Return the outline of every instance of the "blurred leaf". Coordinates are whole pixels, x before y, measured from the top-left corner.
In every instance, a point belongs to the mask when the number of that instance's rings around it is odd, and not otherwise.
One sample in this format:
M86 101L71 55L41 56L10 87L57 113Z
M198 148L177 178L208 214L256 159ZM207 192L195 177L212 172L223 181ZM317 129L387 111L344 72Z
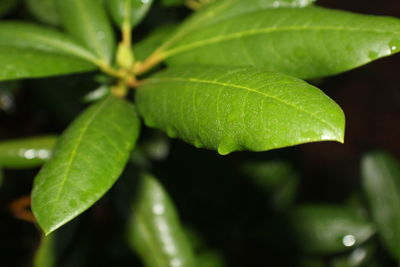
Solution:
M10 12L15 8L16 8L20 1L21 0L1 0L0 3L0 17L7 15Z
M55 143L56 143L57 137L53 136L37 136L39 137L34 137L10 140L0 142L0 165L4 168L13 168L15 169L32 168L38 167L44 164L50 157Z
M271 200L273 207L278 208L287 209L294 202L298 187L298 179L297 175L293 169L288 163L280 161L272 161L268 162L252 162L244 164L241 169L244 174L254 182L257 187L264 191L266 196Z
M176 30L177 25L173 24L166 24L168 25L163 25L159 27L152 32L143 40L136 44L134 44L134 48L135 56L137 60L142 61L145 59L161 45L172 33L172 32Z
M366 246L361 246L356 248L348 254L340 256L336 256L332 261L330 266L333 267L354 267L365 266L366 263L373 257L374 249L371 245L364 245Z
M97 67L87 61L74 57L58 54L46 52L34 49L25 49L10 47L0 46L0 63L3 67L0 73L0 80L8 80L30 78L50 77L51 76L68 74L91 71L97 69Z
M107 63L110 63L113 57L115 50L115 42L116 44L114 33L105 11L104 5L102 0L56 0L58 4L61 16L62 22L68 32Z
M306 79L321 77L340 73L360 66L380 58L396 53L400 50L400 20L396 18L361 15L347 12L315 7L305 8L280 8L257 11L228 19L191 32L176 41L167 42L157 56L161 58L166 58L169 65L193 64L237 66L258 66L270 71L275 71Z
M192 249L185 235L184 230L180 224L176 210L172 202L162 186L155 178L145 173L141 178L136 197L133 203L131 217L129 221L128 237L130 246L136 251L144 263L146 267L155 267L194 266L194 258Z
M298 247L306 253L311 254L329 254L336 253L352 249L356 246L361 245L373 235L375 230L371 224L357 215L353 211L341 206L317 205L303 205L295 210L291 216L294 237L298 243Z
M139 120L133 106L124 100L111 96L93 105L80 115L61 136L54 150L53 156L43 167L35 179L32 195L32 209L39 224L46 234L50 233L77 216L87 209L103 195L107 192L122 172L127 161L131 150L134 146L139 133Z
M206 251L197 255L196 266L199 267L222 267L227 266L224 261L223 257L222 256L219 252L215 251Z
M58 9L57 10L56 0L26 0L27 6L31 14L38 20L44 23L52 25L59 26L61 23L60 15Z
M116 24L121 27L125 21L129 22L132 27L138 24L145 17L151 6L154 0L107 0L106 2L109 9L111 13L113 19Z
M101 86L85 95L83 99L83 100L85 103L89 103L97 101L104 98L109 95L111 91L110 91L109 87L105 85L101 85Z
M168 7L173 6L183 5L184 4L184 0L161 0L161 1L163 5Z
M72 40L67 36L53 29L22 22L2 22L0 25L0 64L4 67L0 73L0 80L6 80L22 78L29 78L42 77L88 71L98 68L90 62L96 62L95 56L90 52Z
M400 181L400 166L390 155L383 152L375 152L365 155L362 161L362 172L363 180L362 185L370 206L372 216L377 226L379 234L385 247L392 256L397 259L400 259L400 189L399 185Z
M35 254L33 266L36 267L56 267L56 258L55 243L55 239L54 235L50 235L46 237L42 237L39 247Z
M217 150L222 155L241 150L262 151L316 141L335 140L343 143L344 121L344 115L339 106L318 89L298 79L279 74L267 72L252 68L240 68L187 66L183 68L175 68L164 71L147 79L137 92L136 100L139 111L144 118L146 125L163 130L171 137L178 137L196 146Z
M73 40L67 35L52 28L24 22L0 22L0 46L25 49L32 49L37 50L40 52L44 52L67 55L77 57L92 62L96 62L96 56L78 43ZM39 60L34 65L40 65L41 61ZM32 64L32 61L29 61L25 64Z

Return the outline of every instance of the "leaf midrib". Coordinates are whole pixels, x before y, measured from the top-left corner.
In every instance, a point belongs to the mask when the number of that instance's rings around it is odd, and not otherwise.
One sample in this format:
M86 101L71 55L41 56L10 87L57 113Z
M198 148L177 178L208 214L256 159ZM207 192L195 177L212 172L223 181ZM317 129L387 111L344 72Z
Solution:
M240 0L231 0L233 1L229 1L223 2L216 8L211 12L209 11L203 15L203 16L196 20L192 20L188 25L189 26L184 27L179 30L168 40L158 49L163 50L173 45L176 42L183 38L194 29L195 29L204 21L205 21L211 17L218 15L221 12L235 3Z
M83 137L86 134L89 127L94 121L95 117L102 111L104 107L106 107L109 101L111 101L111 98L109 98L103 102L92 115L87 120L82 127L82 130L78 137L74 147L73 147L69 157L67 161L67 166L65 170L64 174L60 183L59 189L55 196L54 200L51 202L56 204L59 200L62 192L64 188L65 183L68 177L71 170L71 166L73 165L78 148L81 146ZM57 205L53 204L52 203L52 211L56 206ZM57 226L52 227L57 229Z
M261 92L253 88L248 87L240 85L209 80L193 78L173 77L167 78L151 78L145 82L145 84L158 83L162 83L170 81L173 82L186 82L199 83L216 85L246 90L246 91L256 93L281 103L294 109L304 113L314 118L323 124L327 126L335 133L336 137L340 137L341 135L336 129L333 125L312 113L300 107L301 106L294 105L278 97L268 94L264 92Z
M385 34L400 35L400 32L394 31L390 31L375 29L365 29L353 27L322 26L310 26L307 25L303 26L292 26L274 27L270 27L258 29L252 29L219 36L192 42L184 45L178 46L169 50L165 50L162 55L166 58L182 52L203 46L209 45L215 43L222 42L230 40L237 39L248 36L257 35L266 33L270 33L288 31L304 31L308 30L313 31L336 31L361 32L380 33Z

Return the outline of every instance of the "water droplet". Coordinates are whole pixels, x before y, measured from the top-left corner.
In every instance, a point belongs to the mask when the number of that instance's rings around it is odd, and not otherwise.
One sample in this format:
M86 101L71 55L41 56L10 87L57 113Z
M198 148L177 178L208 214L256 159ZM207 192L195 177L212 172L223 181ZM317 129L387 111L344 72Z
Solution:
M26 150L22 149L20 152L20 155L26 159L32 159L36 157L36 153L34 149L30 149Z
M161 215L163 214L165 210L163 205L161 204L155 204L154 206L153 204L152 210L154 214Z
M345 235L342 240L343 245L347 247L349 247L353 246L356 242L356 238L352 235Z
M379 54L375 51L370 51L368 54L368 56L370 60L374 60L378 58L379 56Z
M170 138L174 138L177 137L177 133L175 129L171 127L168 127L167 130L167 134Z
M389 48L391 53L395 53L400 51L400 40L396 39L394 39L390 41L389 44Z
M223 138L222 142L219 144L218 149L218 153L222 155L226 155L236 150L238 150L238 146L235 141L231 138L227 137L229 138Z
M200 141L202 140L196 139L194 142L194 146L197 148L202 148L204 146L202 142Z

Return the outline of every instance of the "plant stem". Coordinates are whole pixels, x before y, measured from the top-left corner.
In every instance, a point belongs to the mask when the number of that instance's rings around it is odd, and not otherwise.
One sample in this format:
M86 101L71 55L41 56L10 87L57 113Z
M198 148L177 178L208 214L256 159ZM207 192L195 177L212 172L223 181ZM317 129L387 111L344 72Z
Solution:
M165 58L163 52L162 53L159 49L152 53L145 61L144 61L135 65L134 66L133 72L137 75L140 75L146 72L158 64L162 62Z

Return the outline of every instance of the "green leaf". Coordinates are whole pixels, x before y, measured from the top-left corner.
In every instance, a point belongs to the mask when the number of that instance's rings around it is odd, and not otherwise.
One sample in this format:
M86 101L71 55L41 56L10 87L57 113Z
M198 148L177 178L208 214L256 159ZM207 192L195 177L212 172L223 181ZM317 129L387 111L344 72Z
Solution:
M0 80L9 80L27 78L35 78L44 77L90 71L98 68L84 60L74 57L67 56L62 54L49 53L34 49L23 49L10 47L0 46L0 63L2 66L0 73Z
M68 36L58 31L51 28L23 22L0 22L0 46L5 46L28 49L34 49L40 52L44 52L67 55L81 58L94 63L97 61L96 56L78 43L73 40ZM36 61L26 61L31 64ZM39 59L37 63L41 63Z
M32 15L38 20L44 23L57 26L61 24L60 14L59 14L56 3L56 0L26 0L26 3L29 10Z
M161 1L163 5L168 7L173 6L183 5L184 4L184 0L163 0Z
M357 215L353 211L340 206L318 205L303 205L295 210L291 216L292 225L294 237L299 246L305 253L316 254L324 254L337 253L351 249L363 243L371 237L375 231L372 225L362 218Z
M0 142L0 165L4 168L14 168L18 169L23 168L32 168L41 166L46 161L50 158L54 145L57 139L55 136L42 136L38 137L33 137L21 139L17 139L4 141Z
M51 28L44 27L33 24L20 22L0 22L0 63L3 67L0 73L0 80L43 77L96 70L97 66L93 65L97 62L96 56L64 34Z
M87 209L103 195L112 186L123 170L131 151L134 146L139 133L139 121L133 106L124 100L111 96L93 105L78 117L60 138L55 148L53 156L43 167L35 179L32 195L32 210L39 224L47 235L74 218Z
M58 4L62 21L62 23L70 34L82 43L102 59L109 63L111 62L115 49L115 37L110 23L106 14L104 5L102 0L56 0Z
M355 267L366 266L366 265L374 256L375 250L374 246L372 246L367 244L356 248L348 254L342 255L337 256L332 259L331 264L330 266L335 267Z
M42 237L39 247L35 254L33 266L36 267L55 267L56 265L56 260L55 237L54 235L50 235L46 237Z
M193 63L211 65L246 66L259 66L271 71L276 71L306 79L332 75L355 68L377 59L400 51L400 20L395 18L363 15L314 7L305 8L287 8L267 9L246 14L219 22L192 32L167 47L158 55L162 58L168 58L169 65L177 65Z
M243 150L262 151L309 142L331 140L343 142L344 132L344 116L340 107L318 89L296 78L252 68L225 68L186 66L165 71L146 80L137 92L137 101L138 108L148 126L164 130L171 137L178 137L198 147L217 149L220 154L227 154L234 151Z
M135 200L133 203L131 216L129 221L128 236L130 245L138 254L147 267L186 266L194 266L194 259L193 252L178 218L177 212L172 202L162 186L155 178L147 174L142 174L140 180L140 182Z
M164 44L163 48L166 48L170 46L178 40L187 35L191 35L194 30L206 27L211 25L231 18L234 19L244 14L262 10L280 7L304 7L316 1L314 0L248 0L244 1L240 0L226 0L222 1L217 1L196 12L183 23L172 37Z
M177 25L173 24L166 24L168 25L163 25L159 27L152 32L144 39L138 43L134 44L134 48L135 56L137 60L142 61L144 60L161 45L164 41L168 37L176 30Z
M0 3L0 17L6 15L15 8L17 7L20 1L21 0L1 0Z
M288 209L294 202L297 192L299 181L296 173L290 164L282 161L271 161L267 162L253 162L245 163L241 168L242 172L246 175L246 177L252 180L256 186L262 190L270 201L274 208L283 209Z
M129 22L132 27L138 24L145 16L149 10L154 0L109 0L105 2L108 3L107 4L113 19L116 24L121 27L124 22L125 21Z
M378 233L380 236L384 245L394 258L399 259L400 257L400 171L400 165L388 154L381 152L375 152L366 155L362 161L362 171L363 179L362 183L363 189L366 194L370 207L372 215L378 229Z

